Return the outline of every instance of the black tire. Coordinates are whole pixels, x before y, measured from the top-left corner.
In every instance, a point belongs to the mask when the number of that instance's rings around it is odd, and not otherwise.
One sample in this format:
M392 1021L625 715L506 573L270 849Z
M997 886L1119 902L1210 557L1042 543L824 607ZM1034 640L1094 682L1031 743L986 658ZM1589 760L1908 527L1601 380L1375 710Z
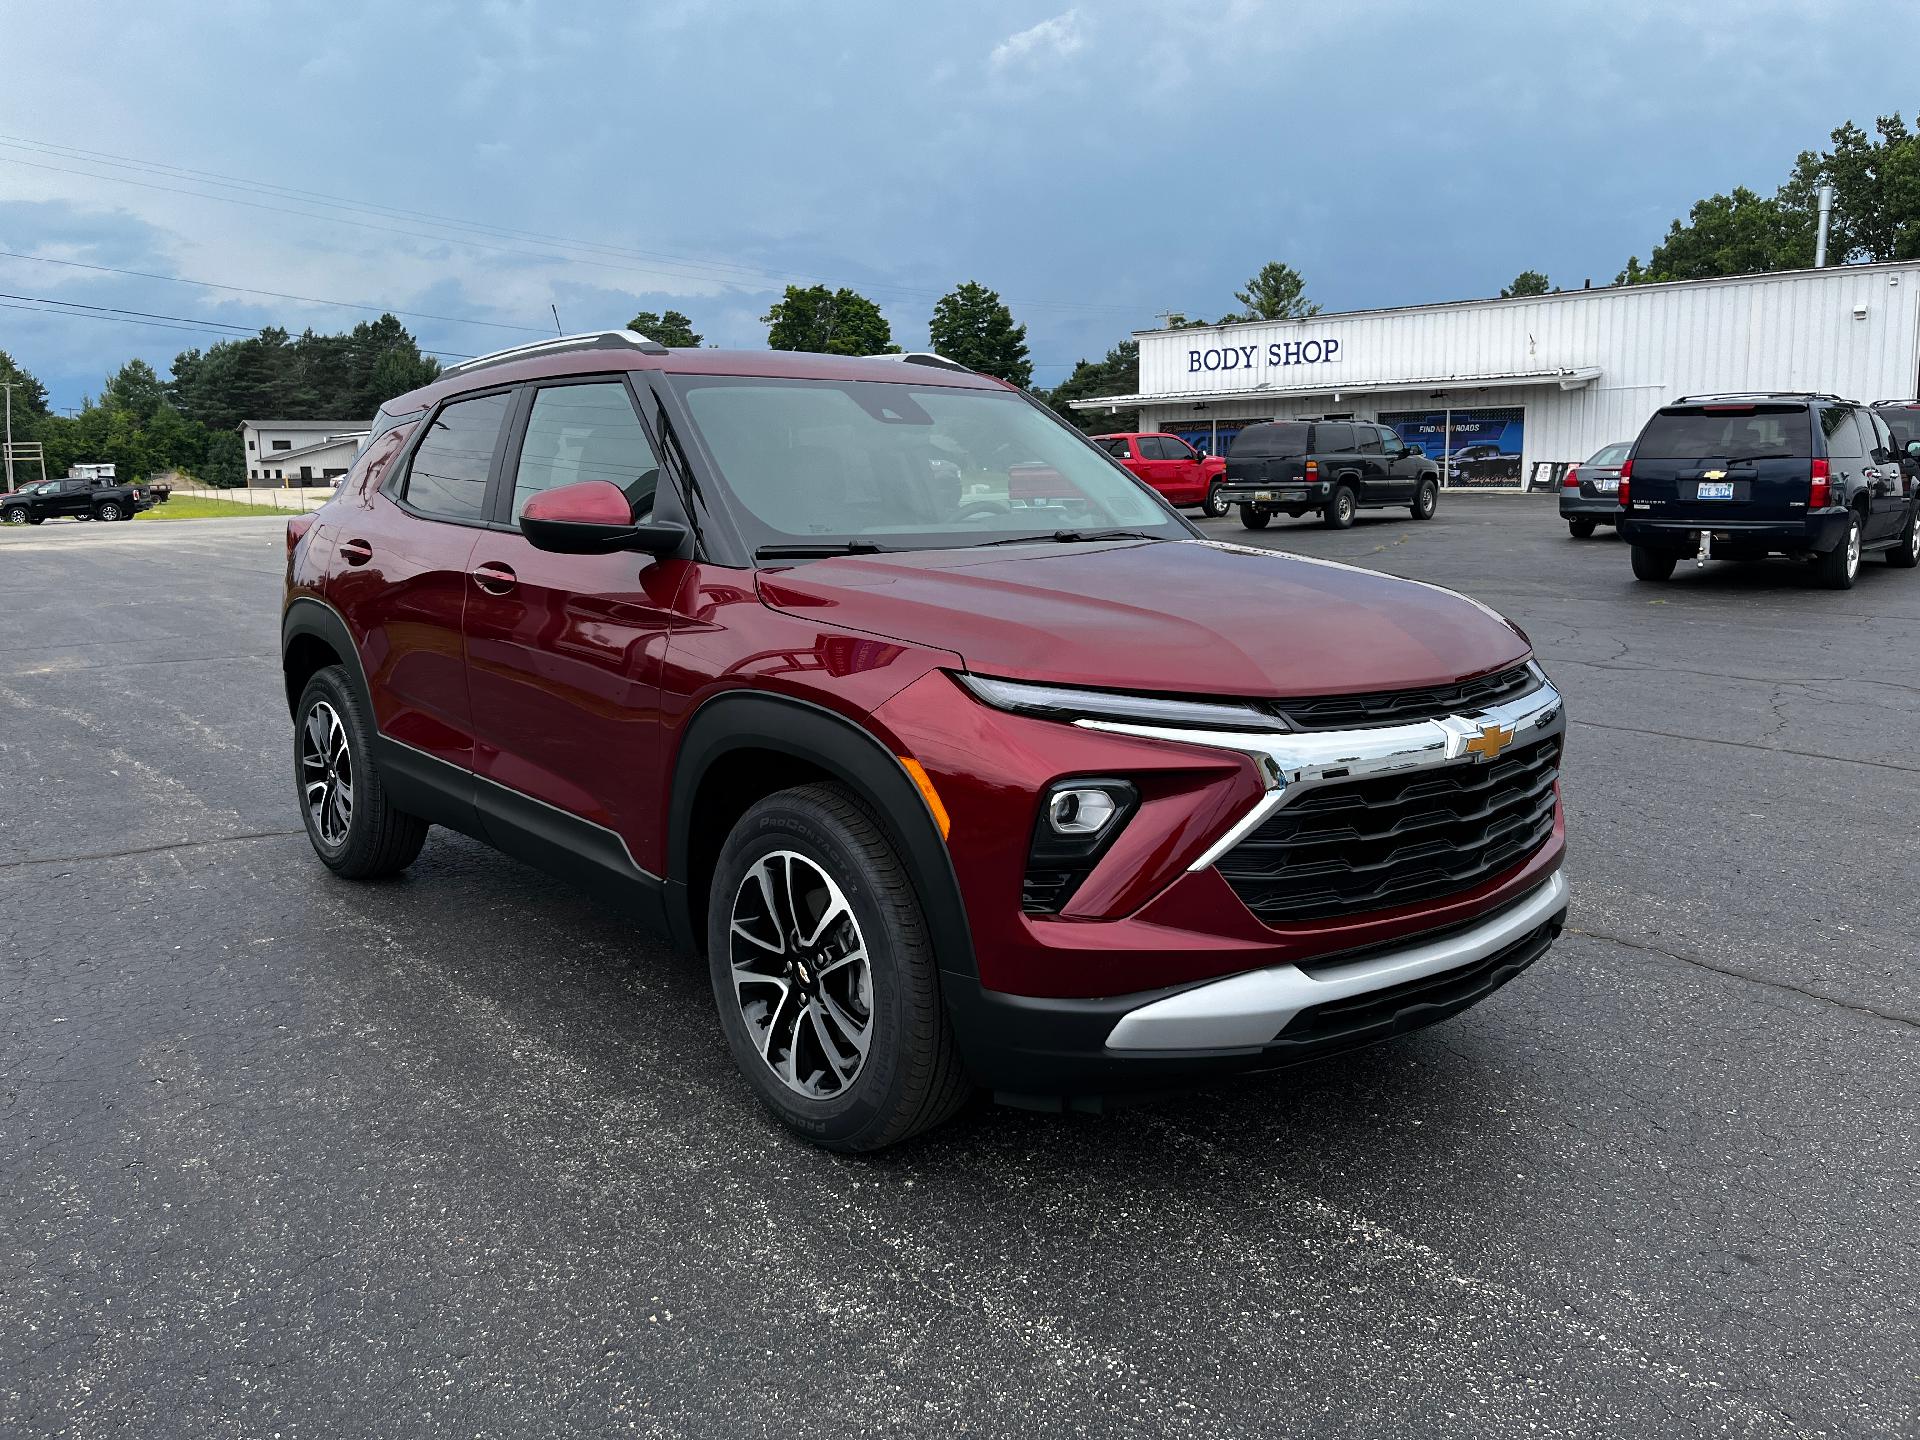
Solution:
M1831 551L1819 555L1814 563L1817 580L1822 588L1837 590L1852 589L1860 567L1862 532L1861 517L1856 509L1848 513L1848 526L1841 542Z
M21 525L29 523L32 518L27 508L23 506L11 506L0 512L0 523L11 525Z
M843 1152L871 1152L896 1144L949 1119L972 1091L946 1017L927 922L910 873L871 810L841 785L813 784L776 793L754 804L733 828L719 854L708 899L707 945L712 985L723 1031L738 1068L761 1103L785 1125L819 1146ZM807 1042L790 1002L802 996L808 1009L831 983L819 950L800 946L783 938L782 954L769 956L749 935L761 922L743 919L763 897L754 867L783 853L801 858L799 873L837 885L866 958L867 1046L850 1078L834 1073L831 1093L805 1093L775 1068L805 1043L818 1059L822 1019L809 1022ZM751 974L768 968L786 975L787 990L735 984L736 948ZM766 1054L747 1009L768 1002L748 999L742 991L779 999L766 1013ZM808 1064L815 1086L829 1078L829 1066ZM792 1045L781 1047L782 1015L791 1018ZM851 1032L834 1027L838 1047Z
M1593 518L1573 518L1568 521L1569 530L1573 539L1588 539L1596 532L1597 523Z
M1252 530L1258 530L1266 528L1271 518L1271 514L1250 504L1242 503L1239 507L1240 522L1243 527Z
M1417 487L1415 500L1410 508L1413 519L1417 521L1430 520L1437 511L1438 485L1436 480L1430 478L1421 481Z
M1357 497L1351 485L1341 483L1336 486L1329 503L1322 513L1323 524L1329 528L1344 530L1352 527L1357 510Z
M116 502L108 501L96 506L93 512L93 518L103 522L113 522L122 518L122 509Z
M322 667L305 685L295 711L294 776L300 811L312 846L324 865L343 878L362 880L388 877L403 871L420 853L429 824L392 806L372 758L373 731L341 666ZM308 786L321 778L309 757L309 729L318 706L325 706L340 723L346 750L345 788L350 799L343 833L332 835L309 803ZM330 722L326 753L333 754Z
M1893 568L1910 569L1920 565L1920 510L1910 514L1906 525L1892 549L1885 552L1887 564Z
M1206 517L1215 519L1224 518L1228 513L1230 507L1222 497L1218 482L1210 486L1206 500L1202 504L1202 512Z
M1665 581L1671 578L1677 563L1677 555L1654 551L1637 544L1631 546L1631 563L1634 576L1638 580L1656 582Z

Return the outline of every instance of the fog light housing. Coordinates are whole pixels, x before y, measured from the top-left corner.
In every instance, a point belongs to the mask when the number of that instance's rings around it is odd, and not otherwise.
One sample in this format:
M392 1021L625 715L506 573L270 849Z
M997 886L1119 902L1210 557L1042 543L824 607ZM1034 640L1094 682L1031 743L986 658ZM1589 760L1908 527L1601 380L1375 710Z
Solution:
M1053 783L1042 796L1031 839L1029 860L1022 891L1022 908L1028 914L1051 914L1063 908L1115 839L1138 802L1138 791L1130 781L1114 778L1072 778Z

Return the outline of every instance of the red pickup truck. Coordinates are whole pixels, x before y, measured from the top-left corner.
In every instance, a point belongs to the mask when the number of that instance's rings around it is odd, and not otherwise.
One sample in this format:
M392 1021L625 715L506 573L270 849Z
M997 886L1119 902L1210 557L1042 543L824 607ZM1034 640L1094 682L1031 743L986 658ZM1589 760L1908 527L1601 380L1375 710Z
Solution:
M1156 432L1107 434L1091 437L1128 470L1144 481L1174 506L1199 506L1207 516L1218 518L1227 514L1227 506L1216 498L1215 488L1225 475L1225 459L1195 449L1177 435Z

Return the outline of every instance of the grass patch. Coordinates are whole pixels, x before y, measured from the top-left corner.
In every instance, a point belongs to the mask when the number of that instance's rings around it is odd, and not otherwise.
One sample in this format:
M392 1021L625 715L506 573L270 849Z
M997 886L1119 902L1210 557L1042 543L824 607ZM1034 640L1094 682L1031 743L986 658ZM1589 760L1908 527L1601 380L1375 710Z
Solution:
M277 515L287 519L300 512L219 499L194 497L173 497L165 503L137 513L135 519L142 521L163 521L246 516Z

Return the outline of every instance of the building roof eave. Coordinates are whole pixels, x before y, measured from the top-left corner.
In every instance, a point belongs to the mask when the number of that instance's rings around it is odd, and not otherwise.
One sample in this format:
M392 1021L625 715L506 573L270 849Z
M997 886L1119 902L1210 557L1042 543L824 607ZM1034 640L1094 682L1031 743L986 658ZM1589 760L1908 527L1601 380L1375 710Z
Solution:
M1421 392L1453 392L1505 386L1514 387L1556 385L1563 390L1575 390L1590 384L1602 374L1598 365L1479 375L1418 378L1404 380L1344 382L1307 386L1276 387L1268 385L1233 391L1174 392L1097 397L1069 402L1072 408L1085 411L1131 409L1146 405L1204 405L1212 403L1329 396Z

